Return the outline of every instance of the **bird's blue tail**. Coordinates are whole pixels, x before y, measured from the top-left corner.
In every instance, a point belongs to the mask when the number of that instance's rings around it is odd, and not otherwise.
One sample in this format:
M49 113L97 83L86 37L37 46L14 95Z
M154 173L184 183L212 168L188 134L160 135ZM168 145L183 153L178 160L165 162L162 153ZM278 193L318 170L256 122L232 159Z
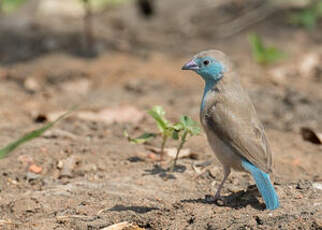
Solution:
M278 197L267 173L265 173L246 160L242 160L242 165L246 170L250 172L255 180L256 184L257 187L263 198L265 202L266 206L267 209L272 210L277 209L279 206L279 202Z

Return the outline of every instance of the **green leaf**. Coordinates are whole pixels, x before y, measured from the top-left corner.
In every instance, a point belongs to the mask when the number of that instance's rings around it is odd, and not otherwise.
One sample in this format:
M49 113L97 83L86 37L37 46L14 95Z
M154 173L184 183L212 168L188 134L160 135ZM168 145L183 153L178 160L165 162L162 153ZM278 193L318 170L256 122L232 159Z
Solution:
M182 125L184 130L187 130L190 135L198 135L200 132L200 127L198 123L191 118L187 116L181 116L180 121L180 122Z
M179 131L179 132L183 130L184 130L184 125L180 122L176 123L176 124L172 126L175 131Z
M262 43L260 39L255 33L251 33L248 37L251 45L252 51L253 56L257 62L260 62L262 58L261 58L263 51L264 53L264 48Z
M38 129L32 131L28 133L19 139L9 144L0 150L0 159L5 157L11 152L24 143L25 143L34 139L42 135L43 133L54 125L61 120L65 118L72 112L77 108L75 107L74 107L59 117L55 120Z
M126 130L125 129L123 133L126 138L127 138L129 142L136 144L142 144L157 136L157 134L153 133L145 133L136 138L131 138L128 134Z
M311 5L297 12L290 14L289 19L289 23L297 25L302 26L308 29L313 29L316 25L319 19L320 20L322 17L322 1L314 1Z
M189 117L185 115L180 117L180 121L183 125L185 127L190 127L196 124L195 123L190 117Z
M260 64L269 64L277 61L280 59L285 57L285 54L281 51L274 47L265 47L265 46L260 37L254 33L250 33L248 37L250 45L251 45L252 53L254 60Z
M317 19L315 14L313 11L309 10L304 10L304 11L292 14L290 17L290 23L297 25L303 26L308 29L312 29L316 24Z
M285 57L285 54L277 49L273 47L269 47L271 48L267 48L265 56L265 62L269 63L274 62L280 59Z
M161 132L163 133L168 129L169 123L165 118L165 113L164 109L160 106L154 106L150 111L149 109L148 114L152 116L155 120L160 131Z
M197 135L199 135L201 130L200 127L192 127L191 130L191 134L192 136Z
M26 0L2 0L2 3L1 0L0 1L1 9L1 11L8 13L10 13L14 11L20 7L20 6L26 2Z

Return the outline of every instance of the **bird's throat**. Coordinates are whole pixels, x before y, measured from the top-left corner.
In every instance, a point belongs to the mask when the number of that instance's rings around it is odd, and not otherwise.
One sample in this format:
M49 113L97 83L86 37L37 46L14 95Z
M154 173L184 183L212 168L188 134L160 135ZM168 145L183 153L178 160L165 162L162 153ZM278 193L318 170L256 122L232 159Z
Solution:
M212 90L213 87L217 84L218 80L210 79L212 80L206 80L205 83L204 91L201 104L201 110L203 110L206 102L205 101L207 93Z

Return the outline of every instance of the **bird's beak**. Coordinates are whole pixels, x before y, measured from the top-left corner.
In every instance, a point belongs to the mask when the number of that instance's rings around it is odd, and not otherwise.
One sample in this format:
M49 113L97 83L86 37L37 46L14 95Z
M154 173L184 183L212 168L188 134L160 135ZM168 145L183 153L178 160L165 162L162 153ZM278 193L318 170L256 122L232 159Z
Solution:
M198 64L193 60L192 60L188 62L182 67L182 70L198 70L199 68Z

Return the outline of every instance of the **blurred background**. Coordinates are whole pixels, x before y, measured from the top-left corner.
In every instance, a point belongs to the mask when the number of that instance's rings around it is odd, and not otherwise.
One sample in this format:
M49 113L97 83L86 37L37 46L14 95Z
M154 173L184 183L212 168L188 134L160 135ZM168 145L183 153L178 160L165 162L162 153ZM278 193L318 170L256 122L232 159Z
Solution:
M183 62L201 50L213 48L226 52L233 60L244 81L259 108L262 119L272 127L287 130L295 130L305 124L322 127L318 116L322 112L321 93L321 35L322 1L300 0L281 1L277 0L209 1L205 0L197 1L178 0L174 1L160 0L71 0L62 1L56 0L1 0L0 39L0 51L1 79L19 82L22 91L26 90L30 93L44 93L50 85L67 86L63 82L70 82L74 79L90 79L89 84L96 83L101 86L110 87L113 83L122 81L135 85L140 77L156 77L160 80L168 80L174 83L182 81L190 88L197 85L198 94L203 84L197 77L193 78L181 75L180 68ZM64 102L73 104L82 101L75 98L68 100L64 97ZM271 121L271 115L278 120ZM194 113L198 113L197 106ZM156 84L151 81L147 84Z
M271 141L274 154L277 190L285 206L270 219L259 217L248 225L253 228L263 225L278 227L280 218L284 215L284 228L297 227L321 226L321 196L317 197L322 187L322 148L322 0L27 0L0 0L0 144L3 146L28 131L56 118L60 114L75 105L80 107L70 118L61 122L53 131L15 151L11 156L0 161L3 173L0 179L0 226L15 229L35 226L39 229L62 228L97 229L120 220L131 220L148 229L178 228L185 229L188 222L196 229L204 229L208 226L236 229L249 220L244 212L256 214L257 210L243 201L241 206L235 198L233 207L220 208L224 213L233 208L231 212L243 221L237 222L230 216L213 216L217 209L201 202L181 202L182 197L199 199L217 186L210 186L213 180L218 184L221 178L219 165L208 146L204 134L192 139L187 144L188 148L199 156L198 161L212 160L215 167L213 174L191 179L195 173L191 166L195 159L181 159L187 171L182 174L175 174L176 181L170 180L166 172L155 166L153 159L149 159L149 151L142 145L132 146L123 136L124 127L133 135L155 129L153 122L144 112L155 105L163 105L170 121L174 121L182 114L186 114L199 121L199 112L203 83L197 75L181 71L181 66L197 52L207 49L218 49L226 53L233 61L243 84L249 93ZM237 193L252 183L248 177L233 176L225 193L232 191ZM62 219L56 217L68 215L96 216L100 219ZM297 219L301 214L305 216L304 220ZM320 189L312 188L318 182ZM36 194L31 201L29 194ZM147 195L156 199L146 200ZM39 168L30 168L33 164ZM46 207L39 204L46 203Z

